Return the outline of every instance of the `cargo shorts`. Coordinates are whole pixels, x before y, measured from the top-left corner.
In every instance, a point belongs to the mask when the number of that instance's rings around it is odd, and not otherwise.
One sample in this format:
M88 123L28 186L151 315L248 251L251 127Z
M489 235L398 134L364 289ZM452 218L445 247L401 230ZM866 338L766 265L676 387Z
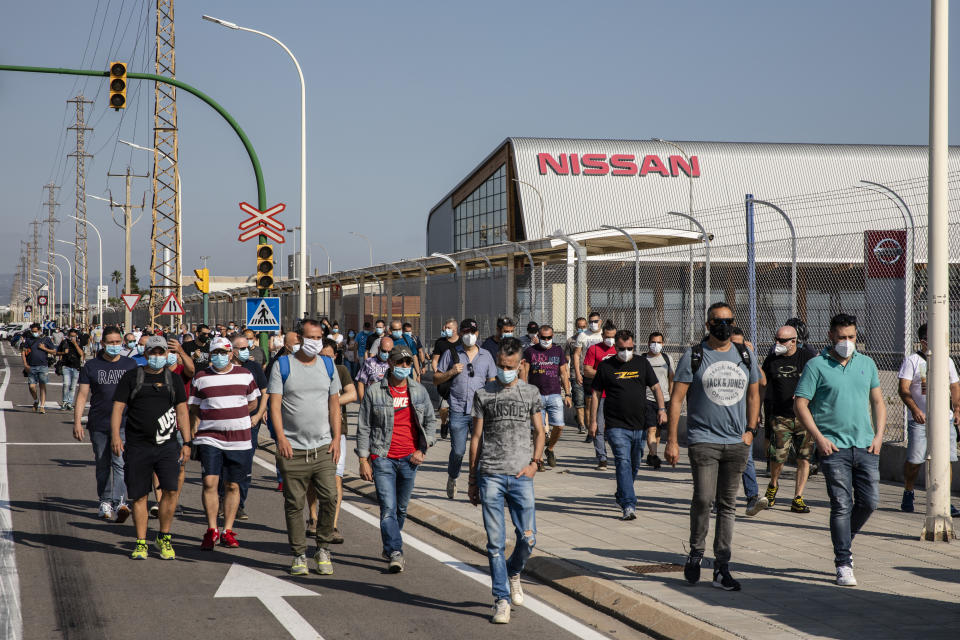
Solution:
M797 459L811 461L815 451L814 442L808 431L804 428L796 418L774 416L771 420L771 434L769 450L770 461L779 464L783 464L787 461L791 445L793 446L796 452Z

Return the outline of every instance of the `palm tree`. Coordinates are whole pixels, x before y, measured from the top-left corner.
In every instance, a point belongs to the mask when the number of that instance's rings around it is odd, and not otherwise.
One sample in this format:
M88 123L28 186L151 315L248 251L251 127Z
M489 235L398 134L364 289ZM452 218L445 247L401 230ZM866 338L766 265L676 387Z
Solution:
M115 283L117 296L119 299L119 284L123 277L122 273L118 270L114 270L111 275L111 280Z

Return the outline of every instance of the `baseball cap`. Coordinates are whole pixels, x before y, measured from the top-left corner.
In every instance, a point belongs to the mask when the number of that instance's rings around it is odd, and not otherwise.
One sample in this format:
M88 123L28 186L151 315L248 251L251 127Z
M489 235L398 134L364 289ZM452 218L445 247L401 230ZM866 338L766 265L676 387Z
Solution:
M471 319L464 319L460 324L460 332L474 332L478 331L478 326L475 320Z
M166 350L168 346L166 339L160 336L150 336L147 340L144 348L147 353L156 348L160 348Z
M396 344L390 352L389 359L392 362L396 362L408 358L412 360L414 357L409 347L404 344Z
M220 349L227 351L232 351L232 347L231 342L227 338L221 337L215 337L211 342L209 348L210 352Z

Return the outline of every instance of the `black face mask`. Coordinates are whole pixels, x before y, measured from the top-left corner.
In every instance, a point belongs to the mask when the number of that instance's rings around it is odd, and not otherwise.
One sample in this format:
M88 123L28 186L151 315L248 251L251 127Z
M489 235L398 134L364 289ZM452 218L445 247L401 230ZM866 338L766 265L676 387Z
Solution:
M709 323L709 334L719 341L726 341L731 338L733 326L729 323L713 321Z
M206 342L209 338L209 334L201 334L203 333L197 335L197 342L202 344Z

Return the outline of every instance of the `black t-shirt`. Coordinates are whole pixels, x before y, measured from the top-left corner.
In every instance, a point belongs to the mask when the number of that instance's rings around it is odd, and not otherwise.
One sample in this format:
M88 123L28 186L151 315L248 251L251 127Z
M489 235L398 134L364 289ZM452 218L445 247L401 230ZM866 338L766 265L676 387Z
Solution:
M268 385L268 381L264 373L263 367L252 359L245 360L241 366L251 373L257 388L264 392ZM248 413L252 416L258 411L259 403L255 408Z
M114 396L114 401L127 403L126 422L126 445L134 444L159 446L168 443L173 437L177 424L175 404L185 403L187 398L184 386L178 376L171 374L174 390L175 403L171 403L170 394L165 382L164 372L153 374L145 370L143 384L138 394L131 402L130 396L136 384L137 368L126 372L118 383Z
M767 417L780 417L795 418L793 405L795 392L800 376L807 362L814 357L806 348L800 348L791 356L781 356L771 355L766 358L762 366L767 382L764 401Z
M432 355L442 358L446 351L456 351L457 347L463 345L459 337L455 342L451 342L446 338L440 338L436 340L433 348Z
M191 356L195 364L196 370L200 371L206 368L209 363L209 350L210 339L208 338L202 345L195 339L182 344L183 351Z
M600 363L592 383L592 389L606 394L604 405L604 416L606 428L619 427L636 430L645 428L647 404L646 388L659 385L655 372L645 357L635 355L629 362L623 362L615 356L607 358Z
M79 369L82 365L82 359L80 353L71 344L69 338L65 338L57 348L57 354L61 356L61 361L63 366L68 368Z

